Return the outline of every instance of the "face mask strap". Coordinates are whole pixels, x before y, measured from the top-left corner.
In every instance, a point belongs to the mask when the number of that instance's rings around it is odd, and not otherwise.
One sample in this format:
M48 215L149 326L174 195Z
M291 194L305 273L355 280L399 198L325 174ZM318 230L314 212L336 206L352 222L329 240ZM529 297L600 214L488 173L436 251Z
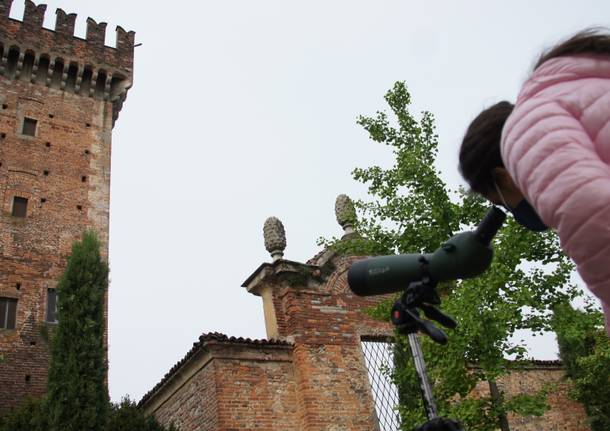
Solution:
M506 202L502 193L500 190L500 189L494 179L493 183L496 190L496 191L500 197L501 200L506 209L510 211L511 209Z

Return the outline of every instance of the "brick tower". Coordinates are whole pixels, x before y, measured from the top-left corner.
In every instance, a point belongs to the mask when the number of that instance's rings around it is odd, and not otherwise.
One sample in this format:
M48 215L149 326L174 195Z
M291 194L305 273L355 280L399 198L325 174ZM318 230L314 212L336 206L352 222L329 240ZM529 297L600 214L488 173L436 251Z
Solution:
M76 16L57 9L55 31L42 27L46 7L26 0L23 21L8 18L13 0L0 0L0 412L18 404L24 397L42 395L45 390L48 364L47 334L56 322L54 289L63 270L73 241L88 227L97 231L103 246L104 257L108 255L109 206L111 141L112 130L132 82L133 68L134 34L117 27L117 48L104 46L106 23L96 23L91 17L87 21L86 40L74 36ZM107 328L107 303L105 316Z

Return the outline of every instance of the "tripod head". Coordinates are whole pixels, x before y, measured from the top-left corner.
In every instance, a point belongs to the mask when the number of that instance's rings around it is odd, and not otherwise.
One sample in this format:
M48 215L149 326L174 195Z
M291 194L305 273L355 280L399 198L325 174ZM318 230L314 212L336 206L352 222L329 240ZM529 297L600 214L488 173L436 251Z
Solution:
M434 284L430 282L422 281L420 282L411 282L400 298L394 304L391 314L391 320L401 334L406 335L420 331L431 337L432 340L441 344L447 344L447 337L445 333L429 320L422 319L420 316L420 309L426 317L435 321L448 328L453 329L458 326L454 319L437 309L435 306L441 303Z

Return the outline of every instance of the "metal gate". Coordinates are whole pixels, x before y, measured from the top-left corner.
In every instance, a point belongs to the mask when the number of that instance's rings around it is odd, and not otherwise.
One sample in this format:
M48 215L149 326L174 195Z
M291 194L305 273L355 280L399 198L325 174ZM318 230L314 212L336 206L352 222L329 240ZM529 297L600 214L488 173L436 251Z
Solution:
M361 345L364 355L369 380L381 431L398 431L400 428L400 417L396 408L399 403L399 398L397 389L391 378L394 368L394 344L387 340L363 339Z

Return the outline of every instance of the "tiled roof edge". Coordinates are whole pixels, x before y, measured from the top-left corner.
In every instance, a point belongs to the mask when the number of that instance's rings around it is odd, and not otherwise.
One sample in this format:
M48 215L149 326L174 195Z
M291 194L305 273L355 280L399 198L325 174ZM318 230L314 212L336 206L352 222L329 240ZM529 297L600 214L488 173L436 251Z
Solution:
M201 349L205 347L209 342L232 344L242 344L256 346L293 346L288 342L277 340L254 339L239 337L228 336L224 334L216 332L211 333L203 333L199 338L197 342L193 343L193 346L181 360L177 362L151 390L143 396L137 405L140 407L148 401L165 383L171 379L173 375Z

